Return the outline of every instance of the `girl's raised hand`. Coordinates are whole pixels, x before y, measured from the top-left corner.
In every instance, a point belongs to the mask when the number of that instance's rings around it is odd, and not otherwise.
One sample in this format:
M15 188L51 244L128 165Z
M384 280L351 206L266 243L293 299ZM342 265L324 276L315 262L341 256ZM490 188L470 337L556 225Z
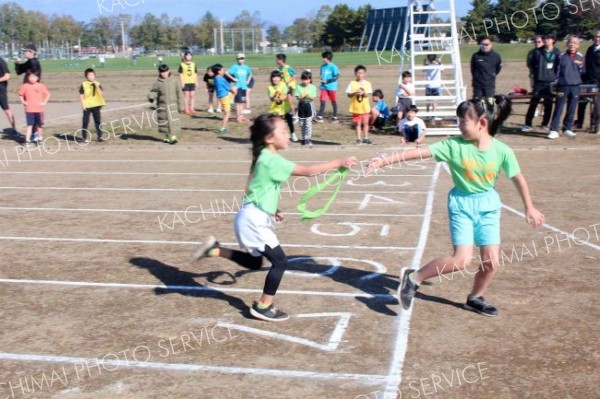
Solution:
M539 227L543 224L545 220L545 216L539 211L535 208L532 208L526 211L526 220L529 225L535 228Z

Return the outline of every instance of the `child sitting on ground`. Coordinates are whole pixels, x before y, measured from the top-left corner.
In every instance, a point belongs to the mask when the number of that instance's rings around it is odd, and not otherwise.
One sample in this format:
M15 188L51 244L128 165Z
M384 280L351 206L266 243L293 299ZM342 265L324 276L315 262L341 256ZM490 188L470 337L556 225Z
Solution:
M417 116L418 109L415 105L411 105L406 113L406 118L402 119L398 125L398 131L404 138L404 144L414 142L418 145L422 145L426 134L426 126L423 120Z

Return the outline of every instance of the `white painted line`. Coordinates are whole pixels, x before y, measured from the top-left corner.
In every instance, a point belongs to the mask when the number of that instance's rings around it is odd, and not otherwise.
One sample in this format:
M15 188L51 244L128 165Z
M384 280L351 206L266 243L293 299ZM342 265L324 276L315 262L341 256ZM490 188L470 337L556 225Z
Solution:
M151 104L147 103L141 103L139 104L138 104L116 108L111 108L103 109L102 112L104 114L109 112L128 109L134 108L138 108L144 106L150 107ZM72 118L77 118L75 117L81 118L81 113L76 113L78 114L73 114L45 120L45 123L58 120Z
M226 164L238 164L251 165L251 159L246 160L198 159L135 159L135 163L175 163ZM9 163L11 161L18 163L125 163L131 165L133 161L130 159L77 159L25 159L21 160L17 158L13 159L8 158ZM314 160L295 160L291 158L289 159L295 163L306 163L310 164L317 163L322 163L330 161L330 159ZM406 171L414 171L423 170L423 168L405 168Z
M338 312L334 313L297 314L293 317L305 318L328 317L340 317L335 328L326 344L322 344L314 341L286 334L277 333L270 331L237 324L221 322L218 323L219 326L261 336L290 342L329 352L335 352L341 342L341 339L347 328L351 313L343 312Z
M216 216L229 215L235 215L238 211L231 211L217 210L216 213L213 209L204 211L169 210L160 210L120 209L85 208L61 208L39 207L0 207L0 211L13 211L44 212L74 212L117 213L145 213L164 214L173 213L210 215L214 220ZM361 214L355 213L327 213L321 217L332 216L342 216L346 217L350 216L367 217L422 217L422 214L373 214L365 213ZM295 212L285 212L286 215L292 215L297 216L302 214ZM201 221L211 220L209 217Z
M111 191L122 192L235 192L243 194L243 190L237 189L184 189L162 188L114 188L108 187L104 188L100 187L43 187L21 186L6 186L0 188L4 190L37 190L60 191L106 191L113 192Z
M402 380L402 373L407 347L410 322L413 306L406 312L400 304L399 309L399 314L396 319L397 329L397 334L393 349L393 354L384 392L384 399L396 399L399 386ZM411 262L410 268L416 269L420 268L429 232L433 209L433 203L435 191L441 168L441 164L437 163L435 168L426 202L425 216L422 222L418 244L415 253Z
M576 245L585 245L596 250L600 250L600 246L593 244L576 237L571 233L566 232L560 229L545 223L541 225L548 229L557 233L564 234L578 243L580 243ZM503 204L502 203L502 207L507 210L525 219L527 215L507 205Z
M385 380L385 376L380 375L366 374L335 373L327 372L254 368L218 366L195 364L168 363L152 362L145 362L128 360L111 360L95 358L26 354L21 354L0 352L0 360L27 362L60 363L87 365L92 364L104 367L122 367L172 371L177 372L204 372L228 374L243 375L254 375L258 376L298 378L318 379L351 380L368 385L378 384Z
M137 188L87 187L43 187L21 186L5 186L0 188L3 190L54 190L58 191L62 190L69 191L105 191L128 192L209 192L232 192L243 193L243 190L237 189L184 189L162 188ZM379 194L427 194L427 191L375 191ZM339 193L340 195L347 194L372 194L373 190L367 191L350 191L344 190ZM293 191L287 189L282 189L281 193L289 193ZM335 190L323 190L322 193L331 193Z
M153 284L136 284L114 283L89 282L73 281L47 280L9 279L0 279L0 283L9 284L49 285L94 288L125 289L160 290L208 292L216 292L244 294L259 294L263 292L262 289L230 288L226 288L209 286L169 286ZM389 301L397 300L394 295L386 294L372 294L357 292L356 293L348 292L312 291L284 290L277 290L278 295L297 295L351 298L358 298L379 299Z
M300 314L295 316L303 318L322 317L339 316L340 318L336 326L329 339L329 345L334 351L338 347L342 340L343 335L347 329L352 313L342 312L334 313L333 312L329 313Z
M378 277L387 272L387 268L382 264L373 260L341 257L334 257L304 256L300 257L294 256L289 257L289 263L301 263L308 260L314 263L320 261L327 260L332 266L321 272L314 273L286 270L286 275L293 275L305 278L312 278L332 275L337 272L339 268L343 265L343 262L352 262L363 263L372 266L375 270L375 272L365 275L359 278L360 281L369 280Z
M5 172L0 172L0 174L8 174L12 175L15 174L38 175L87 175L106 175L110 176L117 175L121 176L130 175L147 175L151 176L155 175L176 176L239 176L248 177L248 173L237 173L215 172L132 172L110 171L103 172L89 171L9 171ZM432 177L428 174L416 174L414 175L395 175L375 176L380 178L383 177ZM372 177L371 175L364 178Z
M124 244L179 245L198 245L198 241L175 241L153 240L133 240L111 239L77 238L62 238L40 237L22 237L0 236L0 240L11 241L37 241L60 242L87 243L107 243ZM416 248L412 247L376 246L378 247L364 246L330 245L318 244L280 244L284 247L297 248L312 248L335 249L350 249L373 250L388 250L411 251ZM225 246L237 246L239 243L229 242L220 243Z

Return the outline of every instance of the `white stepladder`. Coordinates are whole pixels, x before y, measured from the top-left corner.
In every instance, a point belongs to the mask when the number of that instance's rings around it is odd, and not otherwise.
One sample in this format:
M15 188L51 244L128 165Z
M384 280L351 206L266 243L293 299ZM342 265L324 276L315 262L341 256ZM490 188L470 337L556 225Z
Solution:
M466 88L464 84L461 62L455 5L454 0L435 0L429 0L427 5L421 0L408 0L407 20L403 34L399 83L403 71L407 70L412 73L412 81L415 87L415 96L411 96L412 104L419 108L418 116L424 119L433 121L433 125L438 121L444 120L444 127L430 127L426 130L428 135L438 135L459 134L456 115L456 107L466 99ZM441 90L440 96L425 96L426 86L431 82L426 79L427 73L434 74L437 69L442 76L440 82ZM436 55L442 65L424 65L427 55ZM435 110L426 108L432 103L436 104Z

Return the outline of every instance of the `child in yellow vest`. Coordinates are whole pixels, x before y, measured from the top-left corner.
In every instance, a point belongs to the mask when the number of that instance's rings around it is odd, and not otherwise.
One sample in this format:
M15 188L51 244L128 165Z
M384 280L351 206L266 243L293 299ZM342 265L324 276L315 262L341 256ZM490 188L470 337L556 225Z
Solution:
M290 66L286 64L287 56L282 53L276 55L276 63L278 66L278 70L281 74L283 80L289 89L288 94L288 99L291 108L290 112L292 113L293 117L294 123L298 123L298 117L296 111L294 107L293 99L295 90L297 85L296 76L296 71Z
M350 104L349 111L352 115L352 119L356 126L356 136L357 134L356 144L373 144L369 139L369 123L371 112L371 108L369 96L373 92L371 83L365 79L366 73L366 67L362 65L358 65L355 69L356 80L350 82L346 90L347 95L350 99ZM361 136L363 137L361 141Z
M98 142L102 142L103 140L101 128L101 108L106 105L101 85L96 79L95 71L89 68L84 71L84 75L86 79L80 86L79 91L81 104L83 109L82 130L82 139L87 143L91 140L88 128L90 118L90 114L93 116Z
M197 68L195 62L192 61L192 55L190 51L185 51L178 70L180 78L182 89L185 95L184 98L184 113L192 115L195 111L195 92L198 85L197 76Z
M288 97L289 89L285 82L282 79L282 74L276 70L271 72L271 76L270 78L271 84L268 88L268 93L271 103L268 113L280 116L286 121L290 132L292 141L297 143L298 139L294 131L293 119L291 111L291 105Z

